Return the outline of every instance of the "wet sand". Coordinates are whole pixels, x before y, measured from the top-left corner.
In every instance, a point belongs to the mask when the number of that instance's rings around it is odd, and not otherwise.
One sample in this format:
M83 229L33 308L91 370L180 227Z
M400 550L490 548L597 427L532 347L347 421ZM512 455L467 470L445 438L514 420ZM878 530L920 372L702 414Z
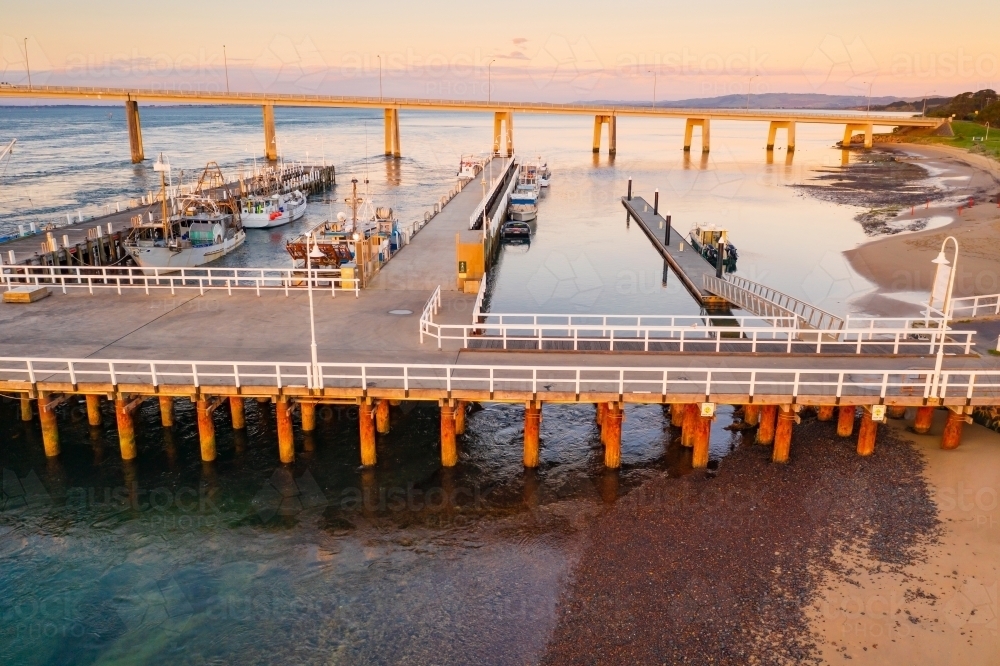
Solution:
M866 313L891 316L917 312L913 292L928 294L933 276L934 260L946 236L955 236L960 246L959 272L955 284L955 295L959 297L1000 292L1000 208L996 203L1000 190L1000 164L983 156L948 147L896 144L882 148L906 155L917 162L922 162L941 172L936 177L945 180L948 186L943 199L932 202L930 206L916 206L912 212L904 210L897 220L919 220L942 216L950 221L934 229L886 236L845 252L848 261L859 274L876 285L876 292L859 297L856 302ZM971 208L966 207L970 196L975 202Z
M866 553L838 553L820 588L819 597L810 610L810 630L816 634L820 653L825 662L861 664L1000 664L1000 607L998 603L998 581L1000 574L1000 435L978 425L966 426L962 446L953 452L939 449L939 437L945 414L940 411L931 435L905 434L927 462L924 475L933 494L941 526L938 542L927 547L922 558L906 566L887 568ZM903 422L890 422L893 430L901 431Z

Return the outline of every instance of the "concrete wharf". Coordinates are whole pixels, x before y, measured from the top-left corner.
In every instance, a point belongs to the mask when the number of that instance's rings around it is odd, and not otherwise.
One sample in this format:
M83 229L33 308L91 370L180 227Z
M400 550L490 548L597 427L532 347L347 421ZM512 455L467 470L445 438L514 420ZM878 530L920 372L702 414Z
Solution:
M650 204L642 197L628 195L622 198L622 203L631 219L635 220L699 304L707 308L725 308L729 304L726 300L708 291L703 285L703 276L716 277L716 267L707 261L690 243L684 235L672 228L670 218L659 215L656 204Z
M160 193L152 193L139 200L131 200L124 209L83 219L82 213L76 222L41 230L37 233L0 243L0 265L68 266L102 266L117 265L127 256L121 244L134 217L152 212L158 216L160 208ZM307 194L316 193L336 183L336 175L334 166L304 166L291 168L277 175L282 183L286 183ZM241 180L235 179L224 186L211 189L210 193L219 195L224 187L232 189L235 197L240 195Z
M455 259L478 252L483 266L488 266L487 238L505 211L502 199L482 230L468 230L482 203L481 185L474 181L457 194L380 273L371 289L341 291L304 272L298 286L247 284L235 279L165 284L135 282L126 286L74 284L51 284L52 296L30 304L0 304L0 394L20 396L23 420L39 418L46 455L58 456L61 405L85 402L91 425L101 423L101 400L113 400L123 460L138 457L132 414L143 401L158 400L164 427L172 427L174 400L187 399L196 406L203 461L216 459L216 427L245 428L244 400L273 404L278 430L278 458L285 464L296 459L294 422L306 433L315 429L317 404L355 405L359 412L359 463L368 467L377 463L379 433L388 433L390 409L400 401L436 401L440 408L442 466L456 466L468 403L493 401L525 405L524 465L539 465L539 423L544 403L594 403L601 429L606 467L620 466L622 418L626 404L662 404L682 431L695 468L707 466L710 424L718 404L742 405L746 424L758 427L758 441L772 446L775 462L788 461L798 410L816 407L822 420L838 419L838 433L847 438L858 428L858 454L872 454L878 422L912 409L916 430L926 432L937 408L949 410L941 446L958 447L962 425L976 406L1000 405L1000 365L993 356L974 354L948 355L943 373L936 373L932 354L861 356L734 353L702 350L661 358L633 349L576 351L443 348L422 336L420 321L431 310L439 324L480 325L484 275L467 264L464 278ZM318 362L309 361L310 322L306 282L315 284ZM657 222L639 207L636 214L651 231ZM427 287L439 278L441 289Z

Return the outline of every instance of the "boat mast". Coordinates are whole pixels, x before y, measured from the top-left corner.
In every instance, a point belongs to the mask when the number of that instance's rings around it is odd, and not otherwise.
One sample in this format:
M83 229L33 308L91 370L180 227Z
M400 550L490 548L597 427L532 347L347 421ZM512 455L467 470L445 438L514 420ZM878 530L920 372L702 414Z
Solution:
M164 241L172 237L171 228L169 222L166 183L166 177L170 170L169 162L164 162L162 153L161 152L158 159L154 166L154 171L160 173L161 181L161 224L163 228L164 236Z

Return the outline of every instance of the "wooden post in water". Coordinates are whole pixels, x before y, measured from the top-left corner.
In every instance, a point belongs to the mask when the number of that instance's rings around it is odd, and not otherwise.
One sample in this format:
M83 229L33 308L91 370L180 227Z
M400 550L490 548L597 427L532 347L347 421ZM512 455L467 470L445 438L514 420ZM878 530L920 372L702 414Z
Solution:
M930 430L933 423L934 407L925 406L923 407L917 407L914 424L914 431L919 434L927 434Z
M20 408L21 420L24 422L30 422L33 418L32 400L27 397L20 397Z
M316 428L316 402L304 401L299 403L301 411L301 420L303 432L313 432Z
M763 405L761 408L760 419L756 439L756 444L766 445L770 445L774 443L778 407L775 405Z
M85 397L88 419L88 424L93 427L100 426L102 421L100 406L100 396L88 394Z
M672 427L683 427L683 423L686 411L686 404L682 403L673 403L671 406L670 418Z
M691 448L694 444L694 440L698 427L698 419L700 419L700 409L698 405L694 403L689 403L684 405L684 412L682 428L681 441L682 446Z
M376 431L381 434L387 434L390 430L390 406L388 401L384 399L379 399L376 403L375 411L376 425Z
M525 411L523 463L525 467L530 469L538 467L539 461L540 428L541 414L541 402L530 401L526 404Z
M782 405L777 415L777 421L774 434L774 443L772 455L772 461L776 463L787 463L789 459L790 449L795 418L791 405Z
M115 398L115 410L118 429L119 441L122 459L127 461L135 459L137 455L135 439L134 426L132 414L123 396L119 396Z
M948 450L956 449L960 445L963 428L965 421L965 416L952 410L949 410L941 441L941 448Z
M455 409L454 402L450 399L445 399L440 402L440 422L441 444L441 461L443 467L454 467L458 461L455 425Z
M174 423L174 398L170 396L159 396L159 403L161 418L161 423L163 427L168 428L173 427Z
M856 408L854 405L841 405L838 411L837 436L844 438L850 437L853 432Z
M43 444L46 456L51 458L59 455L60 451L60 446L58 429L54 401L49 396L42 394L39 399L38 403L42 432Z
M623 415L622 407L619 403L615 402L609 404L607 413L605 417L605 438L604 463L606 468L611 469L616 469L620 467L621 447L621 439Z
M456 434L460 435L464 435L466 429L467 401L460 401L457 402L455 414L456 428Z
M835 408L835 405L822 405L817 408L817 420L825 422L833 420Z
M245 411L244 398L237 396L230 396L228 400L229 400L233 430L242 430L246 428L245 419Z
M376 465L376 449L375 426L373 418L373 409L371 403L363 399L359 406L359 421L361 452L361 464L366 467L370 467Z
M602 427L603 423L604 417L607 411L607 404L603 402L596 403L596 413L595 420L598 425Z
M216 458L216 444L214 423L209 402L204 396L197 398L196 404L197 420L200 440L201 458L203 462L213 462Z
M288 401L283 399L279 399L275 401L279 454L280 463L287 464L294 462L295 455L294 446L294 433L292 419L290 412L290 405Z
M745 424L754 427L758 427L760 420L760 412L761 410L760 405L754 404L746 404L744 407L744 415L743 420Z
M696 469L703 469L708 466L709 458L710 439L712 418L702 416L699 409L694 419L694 432L692 438L692 467Z
M901 419L905 417L906 407L905 405L892 405L887 407L886 413L887 417L895 419Z
M862 456L867 456L872 454L875 449L875 440L877 432L877 422L872 419L872 415L869 408L863 408L858 434L857 453Z

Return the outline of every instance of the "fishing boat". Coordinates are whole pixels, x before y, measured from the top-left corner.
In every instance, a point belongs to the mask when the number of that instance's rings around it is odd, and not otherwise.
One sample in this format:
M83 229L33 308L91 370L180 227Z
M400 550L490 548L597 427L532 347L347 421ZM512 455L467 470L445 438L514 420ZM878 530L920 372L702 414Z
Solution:
M525 167L533 173L539 187L548 187L551 176L551 172L546 163L541 156L538 156L535 161L526 163Z
M238 247L245 241L246 235L241 223L240 210L229 188L217 186L225 182L217 164L211 161L203 172L193 193L176 199L168 199L166 179L171 168L161 155L154 167L161 175L161 209L159 218L155 220L152 211L135 216L122 244L129 257L149 275L157 269L180 269L201 266L224 256Z
M695 223L688 234L692 247L714 266L718 267L719 258L719 246L722 245L722 263L726 272L735 272L738 254L736 247L729 241L727 229L719 228L714 224L705 224Z
M307 198L301 191L295 190L284 194L276 193L269 195L254 195L243 198L240 203L242 225L246 228L268 228L280 226L298 220L305 214L307 206Z
M529 164L523 164L519 166L517 185L511 193L509 201L508 215L511 220L520 221L530 221L537 218L537 203L540 190L537 165Z
M489 157L482 155L471 154L461 155L458 174L458 179L472 179L482 172Z

